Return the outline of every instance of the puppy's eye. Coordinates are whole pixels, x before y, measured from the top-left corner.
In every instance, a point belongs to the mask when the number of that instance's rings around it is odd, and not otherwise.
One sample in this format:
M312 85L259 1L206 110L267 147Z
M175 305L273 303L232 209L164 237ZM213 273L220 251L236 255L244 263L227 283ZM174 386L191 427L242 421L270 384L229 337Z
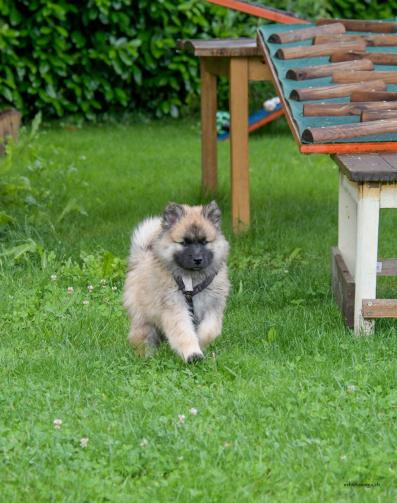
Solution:
M201 238L198 242L200 243L198 244L205 245L209 242L204 238L202 240Z
M193 243L192 239L188 238L186 238L184 239L182 244L185 246L189 246L189 245L193 244Z

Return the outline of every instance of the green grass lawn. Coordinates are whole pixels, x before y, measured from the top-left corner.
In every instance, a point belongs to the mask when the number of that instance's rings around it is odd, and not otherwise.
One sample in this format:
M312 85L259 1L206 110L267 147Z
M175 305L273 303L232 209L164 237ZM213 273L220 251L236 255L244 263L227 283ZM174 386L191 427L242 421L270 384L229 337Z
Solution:
M330 293L330 248L337 240L337 169L327 156L300 156L283 121L250 138L252 231L238 238L231 236L227 141L219 146L220 190L217 199L224 212L224 230L231 243L230 274L233 288L227 308L223 333L200 364L187 366L164 345L153 359L137 359L126 344L128 321L120 303L131 228L145 216L159 213L168 201L195 203L204 201L200 193L200 145L198 124L193 121L46 129L36 141L29 168L21 159L8 175L8 179L33 185L25 204L6 208L16 218L13 226L1 228L0 285L0 502L140 502L144 501L219 502L263 501L292 502L397 501L396 378L397 334L395 322L379 321L374 338L356 338L344 325ZM380 255L392 256L397 244L394 215L387 211L382 218ZM388 281L380 289L395 297L395 283ZM375 484L371 487L349 486L349 483ZM54 428L54 419L62 420L61 428ZM26 242L30 252L22 252Z

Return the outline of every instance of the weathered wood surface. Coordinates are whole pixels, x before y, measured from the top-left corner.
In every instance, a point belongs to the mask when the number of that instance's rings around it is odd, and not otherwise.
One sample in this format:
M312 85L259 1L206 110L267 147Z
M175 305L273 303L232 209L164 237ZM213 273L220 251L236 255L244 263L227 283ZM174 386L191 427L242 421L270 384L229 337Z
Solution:
M393 258L389 259L379 259L378 262L378 270L377 275L380 276L393 276L391 277L397 276L397 259Z
M358 182L383 182L388 183L397 182L397 154L374 153L365 155L349 154L341 154L333 155L332 157L342 171L351 181Z
M21 121L21 113L15 109L10 108L0 111L0 154L4 154L5 150L5 145L8 137L17 138L20 125Z
M291 91L290 98L299 101L312 100L316 100L339 97L349 96L353 91L360 90L382 90L386 89L386 84L382 81L370 81L372 82L357 83L333 85L317 87L298 88Z
M390 318L397 318L397 299L364 299L362 302L362 311L364 319Z
M365 49L366 45L365 41L357 40L359 41L345 42L337 42L329 44L323 44L307 46L299 46L283 48L278 49L275 54L277 58L285 60L321 56L328 56L337 52L358 51L362 51Z
M397 101L397 92L385 91L354 91L350 97L350 101L355 102L361 102L370 101L368 102L377 101Z
M387 22L372 20L363 20L341 19L321 19L315 22L319 26L336 23L342 23L345 27L347 31L352 31L382 33L392 33L397 32L397 22Z
M305 40L310 39L318 35L325 34L329 35L331 34L335 35L345 33L346 30L343 24L334 23L336 24L314 27L297 29L276 33L271 34L267 40L271 43L286 43Z
M354 327L354 310L355 288L354 280L347 267L344 261L340 251L337 247L333 247L331 251L332 277L332 290L335 297L336 301L342 312L342 314L347 325L350 329Z
M382 120L366 122L348 124L320 127L308 128L303 131L302 135L302 139L307 142L312 143L330 142L342 139L347 139L371 135L379 135L387 133L397 133L397 119L390 119L388 120Z
M358 40L364 40L368 46L380 47L393 46L397 46L397 35L382 34L376 35L342 34L336 34L334 35L319 35L314 37L313 44L319 44L337 42L342 42ZM330 25L324 25L327 26L333 26L332 24Z
M385 110L383 111L363 111L360 116L360 121L362 122L366 122L370 121L379 120L393 119L397 118L397 110Z
M349 61L359 59L367 59L371 60L374 64L383 65L397 65L397 54L394 53L367 52L363 50L360 51L354 50L352 51L339 51L335 53L330 56L330 61L336 63L336 62Z
M397 84L397 71L352 71L335 71L332 75L332 79L334 83L342 84L347 83L364 82L374 80L381 80L388 84Z
M362 59L363 60L347 61L349 62L332 63L324 65L302 67L292 68L287 71L286 78L293 80L303 80L331 76L336 71L347 70L345 71L360 70L371 70L375 67L370 60Z
M204 40L200 39L178 40L177 47L181 50L192 53L196 56L204 57L219 56L231 57L246 56L260 56L261 52L258 47L255 39L245 38L227 38L223 39L218 39Z
M303 116L337 116L360 115L364 111L374 111L397 110L397 102L352 102L348 103L332 103L304 104L303 109Z

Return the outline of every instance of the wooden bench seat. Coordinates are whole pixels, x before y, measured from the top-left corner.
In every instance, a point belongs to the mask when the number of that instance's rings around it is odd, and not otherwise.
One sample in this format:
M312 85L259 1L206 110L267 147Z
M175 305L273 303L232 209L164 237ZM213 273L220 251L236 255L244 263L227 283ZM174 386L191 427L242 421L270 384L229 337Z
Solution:
M385 317L397 317L397 299L376 299L376 290L377 276L397 276L397 259L378 259L379 214L382 208L397 208L397 154L385 154L338 155L332 156L340 170L339 192L338 247L332 249L332 289L348 325L354 327L356 334L368 334L374 331L374 319Z

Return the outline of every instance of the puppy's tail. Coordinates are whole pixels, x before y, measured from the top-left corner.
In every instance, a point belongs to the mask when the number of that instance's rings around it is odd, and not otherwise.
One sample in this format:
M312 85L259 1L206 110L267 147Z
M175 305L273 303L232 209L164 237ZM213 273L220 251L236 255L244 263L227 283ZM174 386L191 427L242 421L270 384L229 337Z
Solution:
M131 248L130 252L132 257L141 251L146 251L150 249L152 245L154 240L158 235L161 229L161 217L149 217L136 227L133 232L131 242Z

